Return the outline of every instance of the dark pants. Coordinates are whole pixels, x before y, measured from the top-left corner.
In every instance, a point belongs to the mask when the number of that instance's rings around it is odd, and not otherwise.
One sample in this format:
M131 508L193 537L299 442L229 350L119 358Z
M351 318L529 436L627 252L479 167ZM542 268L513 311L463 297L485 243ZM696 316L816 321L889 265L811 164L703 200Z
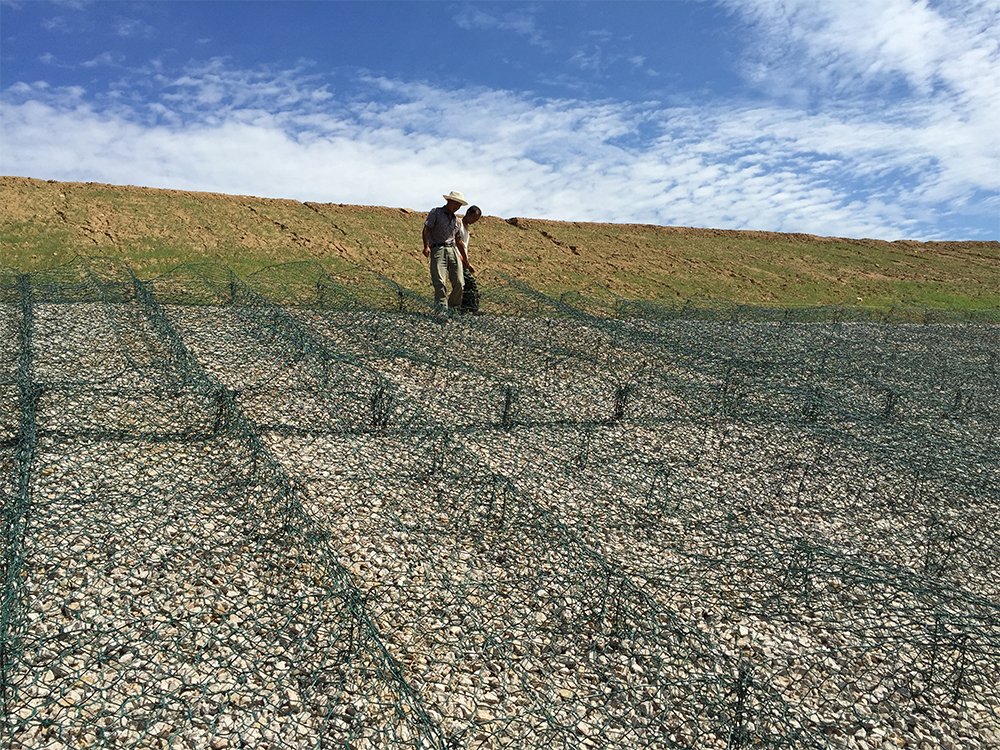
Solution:
M464 269L464 282L461 309L463 313L475 313L479 312L480 296L478 285L471 271Z

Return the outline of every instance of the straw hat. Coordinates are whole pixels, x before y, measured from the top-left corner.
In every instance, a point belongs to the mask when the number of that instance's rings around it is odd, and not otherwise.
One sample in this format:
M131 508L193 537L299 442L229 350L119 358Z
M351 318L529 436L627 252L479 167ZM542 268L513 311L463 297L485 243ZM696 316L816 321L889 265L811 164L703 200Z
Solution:
M468 201L467 201L462 193L458 191L453 191L448 194L442 195L446 201L454 201L458 203L462 206L468 205Z

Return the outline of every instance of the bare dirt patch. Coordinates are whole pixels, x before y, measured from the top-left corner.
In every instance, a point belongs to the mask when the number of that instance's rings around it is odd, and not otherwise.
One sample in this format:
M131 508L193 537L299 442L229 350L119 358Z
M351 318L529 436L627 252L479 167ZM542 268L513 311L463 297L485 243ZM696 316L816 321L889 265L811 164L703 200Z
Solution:
M971 241L941 242L889 241L755 231L576 222L485 216L473 232L472 255L481 270L512 276L554 295L598 286L626 298L669 300L722 299L751 304L788 305L845 303L884 307L899 305L977 309L1000 307L1000 243ZM241 276L274 263L309 259L337 265L357 264L377 271L407 287L426 293L428 283L420 236L424 209L361 206L87 183L65 183L18 177L0 177L0 236L4 242L1 263L25 270L48 266L79 253L111 255L127 261L143 276L157 275L181 263L213 261L232 266Z

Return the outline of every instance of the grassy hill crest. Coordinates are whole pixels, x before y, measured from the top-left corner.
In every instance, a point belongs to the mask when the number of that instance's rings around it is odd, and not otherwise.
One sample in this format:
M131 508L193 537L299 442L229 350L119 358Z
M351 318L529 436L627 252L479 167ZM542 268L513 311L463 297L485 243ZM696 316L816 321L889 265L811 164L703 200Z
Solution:
M486 216L473 230L472 256L482 274L504 273L553 295L595 287L628 298L675 302L683 300L722 300L767 306L841 304L879 308L910 306L958 310L1000 309L1000 243L976 241L934 242L872 240L740 230L723 230ZM304 260L318 261L333 271L355 263L374 270L417 292L427 294L429 283L419 235L426 210L323 203L89 183L47 181L22 177L0 177L0 263L25 272L50 267L82 254L123 258L145 279L187 262L218 261L243 276L272 264Z

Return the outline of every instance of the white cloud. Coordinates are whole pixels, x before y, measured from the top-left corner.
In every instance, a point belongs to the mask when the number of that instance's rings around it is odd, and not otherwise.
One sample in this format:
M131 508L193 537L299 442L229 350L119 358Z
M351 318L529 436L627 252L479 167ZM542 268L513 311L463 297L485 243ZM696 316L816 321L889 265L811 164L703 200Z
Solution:
M73 30L66 18L62 16L56 16L43 20L41 23L42 28L51 32L68 33Z
M588 40L587 46L575 50L568 60L571 65L589 74L593 77L609 78L611 69L618 66L627 66L651 76L656 76L660 73L646 65L646 56L620 51L631 49L630 38L619 39L610 31L600 29L588 31L585 35Z
M123 58L119 55L116 55L110 52L103 52L88 61L81 63L81 67L88 68L112 66L119 64Z
M600 48L592 48L587 50L577 50L568 60L569 63L586 72L601 74L607 66Z
M238 69L219 58L175 72L153 69L123 80L107 94L18 82L3 91L0 108L4 144L0 172L55 179L89 180L326 201L429 208L444 190L461 189L490 214L794 231L851 236L934 238L949 237L935 224L939 216L981 211L985 195L1000 189L1000 154L990 152L985 120L931 104L894 106L874 113L861 106L816 115L773 104L752 107L738 104L681 107L531 97L504 90L444 90L426 83L363 75L351 83L350 95L334 90L327 80L300 70Z
M153 36L154 32L153 27L143 21L136 19L120 19L114 23L114 30L117 35L124 38L149 38Z
M757 50L755 76L762 80L771 75L784 85L792 77L799 86L810 86L815 97L867 94L866 87L885 89L903 83L914 95L947 97L957 104L973 107L996 107L1000 90L1000 39L995 32L1000 23L1000 4L995 0L952 0L932 4L924 0L881 0L869 3L843 3L824 0L721 0L726 5L745 17L752 26Z
M202 64L190 65L179 75L157 74L153 82L162 86L160 97L178 111L201 117L206 107L212 107L215 117L224 117L227 112L256 107L282 112L301 111L318 106L331 98L328 88L315 77L305 74L301 69L275 70L266 67L254 70L236 69L229 67L225 59L215 58Z
M521 9L500 14L489 13L473 5L469 5L462 8L454 20L459 27L468 31L479 30L486 30L507 31L524 37L533 45L541 47L549 47L550 43L538 27L531 11L527 9Z

